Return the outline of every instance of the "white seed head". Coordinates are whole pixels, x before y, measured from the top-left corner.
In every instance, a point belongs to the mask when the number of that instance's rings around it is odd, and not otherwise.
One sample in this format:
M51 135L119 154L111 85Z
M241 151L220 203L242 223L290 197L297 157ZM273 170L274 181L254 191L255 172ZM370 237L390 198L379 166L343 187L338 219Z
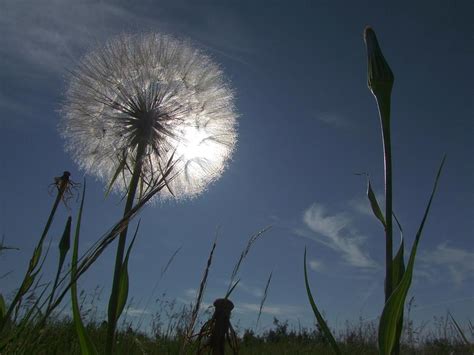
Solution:
M121 169L119 177L115 181L114 190L126 191L137 154L137 148L141 144L145 151L142 160L141 181L147 184L159 177L171 156L176 161L174 171L177 175L169 183L169 189L161 190L160 195L164 199L173 195L177 198L193 197L205 190L209 183L219 178L231 156L236 142L236 117L233 93L223 76L221 69L207 56L187 43L168 36L158 34L121 35L83 57L72 74L62 111L62 117L59 127L61 134L66 139L66 148L82 169L109 184L116 172Z

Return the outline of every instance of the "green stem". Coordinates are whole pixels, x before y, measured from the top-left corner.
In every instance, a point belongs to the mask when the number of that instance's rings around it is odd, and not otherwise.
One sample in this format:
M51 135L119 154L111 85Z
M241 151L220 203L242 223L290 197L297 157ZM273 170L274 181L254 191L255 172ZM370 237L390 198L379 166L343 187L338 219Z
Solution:
M106 354L112 354L113 347L114 343L117 320L117 312L119 289L119 284L126 242L126 238L128 229L128 223L120 234L117 250L115 264L112 290L109 301L108 316L108 323L106 347ZM137 148L136 158L132 177L130 182L128 194L123 215L126 216L130 211L132 209L134 200L142 169L142 160L145 150L145 144L140 143Z
M34 282L29 280L36 275L33 274L39 261L41 255L41 251L44 240L48 232L55 215L58 206L62 198L68 182L67 180L63 180L58 190L58 193L45 226L39 241L35 248L26 273L19 289L9 307L7 312L3 318L0 322L0 332L2 331L7 321L11 316L17 304L26 292L28 291L29 287L26 287L27 283L30 282Z
M385 213L386 223L385 231L386 237L386 267L385 290L385 301L386 303L393 291L392 278L393 243L393 230L392 217L393 213L392 206L392 157L391 146L390 123L390 110L391 102L390 93L389 91L385 94L380 94L376 95L381 123L384 152L384 159L385 199L386 209Z

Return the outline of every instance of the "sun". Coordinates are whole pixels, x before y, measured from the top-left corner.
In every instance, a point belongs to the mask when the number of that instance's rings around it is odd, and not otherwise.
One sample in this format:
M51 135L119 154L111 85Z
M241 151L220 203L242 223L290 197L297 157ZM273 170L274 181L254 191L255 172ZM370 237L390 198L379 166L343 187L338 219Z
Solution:
M185 164L188 164L194 161L197 162L203 159L210 161L214 161L219 159L219 148L217 143L213 140L211 135L204 130L193 126L188 126L183 129L181 141L177 148L176 153Z

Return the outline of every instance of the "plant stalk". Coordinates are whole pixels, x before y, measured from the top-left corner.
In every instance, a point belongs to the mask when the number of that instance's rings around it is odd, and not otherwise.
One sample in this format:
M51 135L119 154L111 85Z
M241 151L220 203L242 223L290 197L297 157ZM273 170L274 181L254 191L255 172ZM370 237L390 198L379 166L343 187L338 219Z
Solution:
M384 170L385 192L385 216L386 224L385 228L386 242L386 267L385 290L385 301L386 303L393 291L392 276L393 244L393 221L392 217L393 213L392 206L392 157L391 146L390 123L390 115L391 99L389 91L383 91L375 95L377 101L382 131L384 155Z
M63 179L60 183L55 201L52 208L45 226L39 241L34 250L33 255L30 261L28 268L21 285L2 320L0 322L0 332L2 331L7 321L11 316L16 306L21 299L28 290L31 285L37 273L34 273L38 264L41 253L44 240L48 232L55 215L58 206L63 196L68 184L68 179ZM30 286L27 285L31 279Z
M106 354L112 354L118 317L117 316L117 311L119 291L119 284L122 267L128 228L128 224L120 234L117 250L115 264L112 290L109 301L108 316L108 323L106 345ZM132 209L135 196L141 174L143 157L145 150L145 144L142 142L138 144L135 162L123 215L126 216L130 211Z

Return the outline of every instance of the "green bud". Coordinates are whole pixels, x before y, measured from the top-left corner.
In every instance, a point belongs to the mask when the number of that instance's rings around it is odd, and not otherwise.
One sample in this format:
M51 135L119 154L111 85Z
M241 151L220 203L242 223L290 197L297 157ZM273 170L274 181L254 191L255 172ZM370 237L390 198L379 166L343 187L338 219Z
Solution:
M364 39L366 44L368 60L368 86L372 92L377 97L390 95L394 81L394 77L393 73L385 59L379 46L375 32L371 27L366 27L364 33Z

